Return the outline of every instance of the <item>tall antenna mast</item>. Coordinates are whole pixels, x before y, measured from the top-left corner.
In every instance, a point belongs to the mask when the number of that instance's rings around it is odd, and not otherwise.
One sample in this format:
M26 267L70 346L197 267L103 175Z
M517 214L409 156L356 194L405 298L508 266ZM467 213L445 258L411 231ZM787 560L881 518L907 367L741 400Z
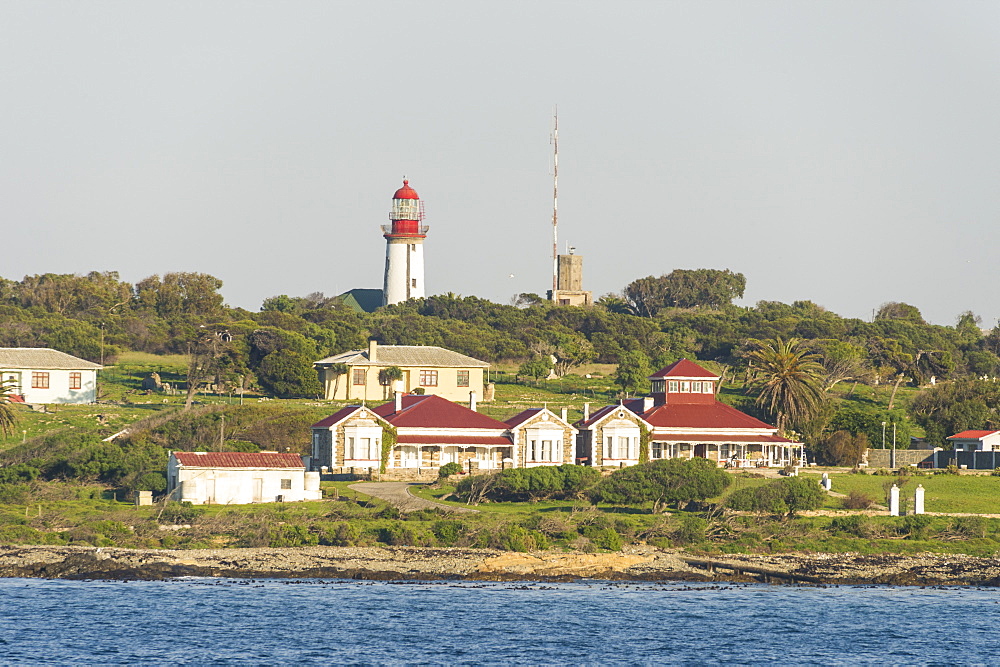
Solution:
M552 213L553 252L552 301L557 301L558 277L557 220L558 206L558 110L556 105L554 120L554 130L552 136L551 142L554 148L553 177L553 215Z

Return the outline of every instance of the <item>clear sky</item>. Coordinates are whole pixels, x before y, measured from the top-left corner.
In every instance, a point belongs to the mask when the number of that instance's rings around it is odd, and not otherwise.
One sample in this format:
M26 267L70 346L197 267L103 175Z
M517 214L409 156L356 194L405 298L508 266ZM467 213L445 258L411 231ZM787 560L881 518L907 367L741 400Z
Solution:
M221 277L227 303L256 310L267 296L381 287L385 249L379 226L386 223L391 196L405 174L424 200L430 229L425 248L428 294L452 292L506 302L517 292L544 292L551 284L551 127L554 104L560 113L560 252L570 243L584 258L584 287L599 295L618 291L635 278L686 268L729 268L747 275L746 303L809 299L841 315L868 318L883 301L911 302L935 323L953 325L958 314L971 308L991 328L1000 316L997 263L1000 236L1000 3L976 1L566 2L290 2L48 2L0 2L0 276L116 270L129 281L169 271L201 271Z

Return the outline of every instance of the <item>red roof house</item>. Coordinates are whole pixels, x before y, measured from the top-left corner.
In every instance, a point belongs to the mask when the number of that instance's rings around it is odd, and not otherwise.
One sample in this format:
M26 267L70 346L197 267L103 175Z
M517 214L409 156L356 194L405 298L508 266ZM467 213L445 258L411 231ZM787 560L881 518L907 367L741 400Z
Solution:
M293 453L265 452L250 453L242 452L172 452L167 460L168 496L177 500L197 504L245 504L262 502L316 500L321 498L318 473L308 473L301 457Z
M578 449L595 466L619 466L639 463L642 429L648 432L648 458L653 459L697 456L740 467L786 465L802 459L802 444L779 436L776 428L717 400L716 393L719 377L690 360L681 359L650 376L652 393L647 397L627 400L618 405L607 406L574 424L580 431Z
M375 472L382 469L390 475L407 477L436 476L439 467L447 463L459 463L465 470L497 469L514 464L515 453L508 425L476 411L473 405L468 407L434 395L397 395L396 400L371 408L363 406L348 406L313 425L313 466L343 473ZM387 432L395 442L390 448L383 450Z
M956 450L973 451L1000 451L1000 431L994 430L967 430L951 436L947 438Z

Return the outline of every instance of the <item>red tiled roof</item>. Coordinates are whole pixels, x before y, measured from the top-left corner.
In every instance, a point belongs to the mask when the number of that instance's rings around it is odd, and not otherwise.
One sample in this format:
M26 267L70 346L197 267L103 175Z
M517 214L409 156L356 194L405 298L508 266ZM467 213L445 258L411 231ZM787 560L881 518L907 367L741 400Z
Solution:
M469 446L474 445L491 445L508 446L512 444L511 440L502 436L468 435L445 436L431 435L398 435L397 444L443 445Z
M572 426L579 428L586 428L603 418L610 412L620 408L624 408L636 414L640 412L643 401L642 399L635 399L638 401L640 408L639 410L632 409L629 405L613 405L605 406L592 413L588 419L575 422Z
M687 359L681 359L649 376L651 378L674 377L692 377L717 379L720 377Z
M793 441L775 435L735 435L703 433L670 433L655 435L651 438L656 441L675 442L711 442L726 443L730 442L743 443L792 443Z
M232 468L305 468L303 461L299 455L292 453L266 452L253 453L241 452L211 452L205 453L183 452L173 452L173 455L181 465L193 467Z
M313 424L311 428L327 428L338 423L351 414L357 411L361 406L353 405L355 406L346 406L335 413Z
M722 402L715 401L711 403L672 404L655 406L641 416L654 427L691 429L710 428L715 429L719 428L760 429L774 430L775 428Z
M523 423L532 417L543 411L539 408L533 408L531 409L527 409L511 417L503 422L509 427L515 427Z
M951 436L945 439L951 440L954 439L980 439L984 437L999 432L994 430L990 431L982 430L967 430Z
M506 424L436 395L404 395L402 399L402 410L396 413L394 401L376 407L372 410L395 427L422 427L490 429L506 430Z

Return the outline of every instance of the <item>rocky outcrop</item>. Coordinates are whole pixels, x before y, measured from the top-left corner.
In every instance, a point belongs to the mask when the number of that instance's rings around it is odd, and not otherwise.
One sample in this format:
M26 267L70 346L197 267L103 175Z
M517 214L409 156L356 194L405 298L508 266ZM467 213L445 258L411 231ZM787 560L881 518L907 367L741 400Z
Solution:
M1000 560L941 554L896 555L820 554L737 555L713 558L688 555L678 550L663 550L650 547L629 547L621 552L597 554L550 552L515 553L484 549L398 547L317 547L197 550L167 550L38 546L0 546L0 576L81 579L162 579L189 576L246 578L343 578L377 580L412 580L563 581L579 579L666 581L762 581L774 583L934 585L1000 585Z

